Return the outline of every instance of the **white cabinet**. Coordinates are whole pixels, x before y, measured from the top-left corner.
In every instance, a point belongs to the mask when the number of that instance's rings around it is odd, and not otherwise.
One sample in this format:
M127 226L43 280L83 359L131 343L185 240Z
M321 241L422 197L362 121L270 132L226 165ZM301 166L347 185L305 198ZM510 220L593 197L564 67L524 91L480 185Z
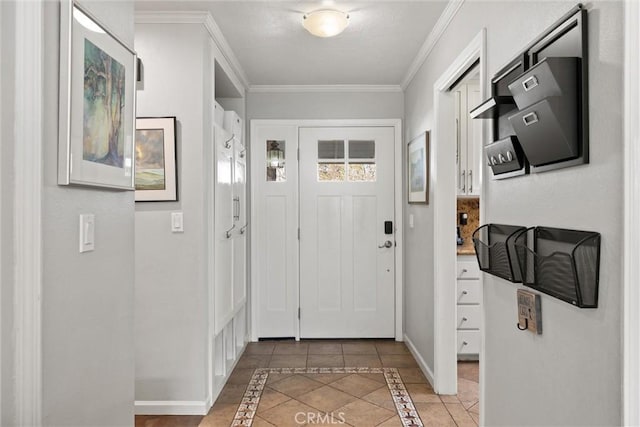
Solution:
M211 360L208 366L212 376L210 380L210 391L213 402L221 392L232 371L242 354L247 335L246 307L247 287L246 269L247 263L247 245L246 174L246 150L240 140L216 122L213 126L214 139L211 162L214 166L210 175L212 184L208 211L213 214L208 223L213 256L212 274L210 306L212 310L210 321L213 325L210 338Z
M233 201L233 148L231 135L215 125L214 157L214 198L215 202L213 211L215 220L214 235L215 247L214 252L215 256L213 293L214 309L214 335L218 334L233 316L233 264L232 236L234 224L233 215L234 206Z
M216 125L214 129L215 140L214 161L215 168L214 175L214 226L215 256L213 292L214 308L214 336L224 329L246 302L246 232L247 228L246 201L246 157L244 147L231 133Z
M463 359L468 359L477 358L479 353L482 321L481 317L482 313L481 305L482 295L482 288L480 272L476 261L474 257L458 256L457 264L456 291L457 347L458 358Z
M457 171L457 192L459 196L479 196L480 192L482 137L482 120L474 120L469 117L469 111L481 103L480 88L478 84L466 84L459 87L455 92L456 131Z
M237 309L246 302L246 285L247 229L248 225L246 203L246 151L239 138L234 138L234 153L233 184L233 209L234 231L232 236L233 256L233 300L235 309Z

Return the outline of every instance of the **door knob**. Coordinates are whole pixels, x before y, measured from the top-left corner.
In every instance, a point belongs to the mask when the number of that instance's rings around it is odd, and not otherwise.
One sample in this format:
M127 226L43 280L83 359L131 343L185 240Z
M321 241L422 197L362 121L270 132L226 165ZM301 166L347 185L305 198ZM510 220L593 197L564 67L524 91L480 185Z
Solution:
M377 247L380 248L390 248L394 245L393 244L390 240L388 240L382 245Z

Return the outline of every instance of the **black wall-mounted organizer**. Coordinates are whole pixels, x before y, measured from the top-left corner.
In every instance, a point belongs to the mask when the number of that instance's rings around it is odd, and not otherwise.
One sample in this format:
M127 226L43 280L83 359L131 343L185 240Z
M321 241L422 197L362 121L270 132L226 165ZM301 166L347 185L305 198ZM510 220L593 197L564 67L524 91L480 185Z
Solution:
M504 279L517 283L521 282L521 273L517 263L517 256L515 244L515 236L526 231L526 227L498 224L486 224L475 230L472 237L477 258L481 270Z
M560 299L581 308L597 308L598 298L600 251L601 237L599 233L546 227L532 227L518 234L515 238L515 244L522 282L527 286Z
M519 226L498 224L485 224L473 232L473 241L480 270L515 283L520 283L581 308L597 308L599 281L600 249L601 238L600 233L547 227L535 227L527 228Z
M494 142L485 145L485 157L496 179L508 178L533 172L540 172L588 163L588 96L587 11L579 4L541 35L521 53L495 75L491 81L492 97L470 112L471 118L486 118L493 119Z

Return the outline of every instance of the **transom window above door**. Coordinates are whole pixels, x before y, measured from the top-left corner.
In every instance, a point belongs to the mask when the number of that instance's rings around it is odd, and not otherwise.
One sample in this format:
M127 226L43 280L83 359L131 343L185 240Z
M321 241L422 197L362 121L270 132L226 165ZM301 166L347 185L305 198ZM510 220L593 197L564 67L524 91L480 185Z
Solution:
M317 178L319 182L376 182L375 140L318 140L317 153L318 151L317 172Z

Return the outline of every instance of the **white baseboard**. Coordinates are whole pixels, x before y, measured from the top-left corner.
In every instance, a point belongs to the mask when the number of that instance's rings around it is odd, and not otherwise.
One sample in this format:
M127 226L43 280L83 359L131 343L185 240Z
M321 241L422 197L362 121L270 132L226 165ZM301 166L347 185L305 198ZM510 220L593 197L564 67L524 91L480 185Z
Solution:
M202 401L135 401L135 415L206 415L209 409L208 402Z
M405 333L404 337L404 341L413 356L427 379L431 385L435 390L435 384L434 375L432 371L409 337Z
M237 354L225 377L223 382L218 389L213 391L213 396L208 396L205 401L135 401L135 407L134 411L135 415L206 415L212 407L233 370L246 349L248 343L246 340L241 349L237 350Z

